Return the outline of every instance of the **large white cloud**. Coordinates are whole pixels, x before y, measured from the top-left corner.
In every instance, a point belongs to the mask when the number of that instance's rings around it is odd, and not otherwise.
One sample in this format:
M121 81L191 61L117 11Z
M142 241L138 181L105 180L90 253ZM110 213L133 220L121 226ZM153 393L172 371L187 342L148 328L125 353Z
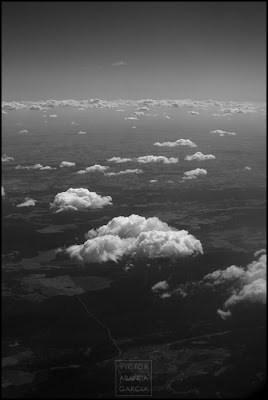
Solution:
M149 155L145 156L142 156L137 158L137 162L142 163L150 163L155 162L153 163L160 162L161 162L165 164L173 164L178 162L180 160L177 158L168 158L164 156L160 156Z
M106 161L118 163L123 163L131 161L133 161L133 159L131 158L125 158L117 157L113 157L109 159Z
M211 131L209 132L212 133L220 134L220 136L224 136L225 134L230 135L234 135L232 136L236 135L236 132L230 132L218 129L217 130Z
M99 195L95 192L91 192L87 189L83 188L71 188L64 192L58 193L55 197L53 201L50 205L51 210L56 210L56 213L69 210L73 211L77 211L91 209L99 209L105 207L103 206L112 205L112 196L103 196Z
M75 162L63 161L62 161L60 165L60 168L75 166L76 165Z
M20 204L19 204L15 207L24 207L35 206L36 200L32 199L28 197L26 197L24 202Z
M123 170L118 172L112 172L104 173L105 176L112 176L128 174L140 174L144 172L140 169L125 169L127 170Z
M76 173L79 174L83 174L93 172L103 172L107 170L108 168L109 170L109 166L104 166L97 164L94 165L86 168L84 169L86 170L80 170Z
M217 157L213 156L215 155L209 154L206 155L201 152L196 152L195 154L191 155L187 155L185 159L185 160L189 161L193 160L202 161L211 159L215 159Z
M92 229L86 235L87 240L84 244L71 246L66 251L70 256L85 264L95 262L99 263L111 260L116 262L120 260L125 256L140 258L168 258L175 259L200 253L203 253L201 242L184 230L180 231L174 228L169 227L167 223L163 222L156 217L148 218L142 217L134 214L128 217L115 217L106 225L102 226L96 230Z
M4 162L12 161L13 160L14 162L14 158L6 155L7 154L3 154L2 157L1 161Z
M188 139L179 139L174 142L166 141L168 142L161 142L163 143L157 142L153 144L156 146L167 147L184 146L197 147L197 145L195 143Z
M183 179L193 179L197 178L197 176L207 175L207 170L198 168L196 168L196 169L184 172L184 176Z

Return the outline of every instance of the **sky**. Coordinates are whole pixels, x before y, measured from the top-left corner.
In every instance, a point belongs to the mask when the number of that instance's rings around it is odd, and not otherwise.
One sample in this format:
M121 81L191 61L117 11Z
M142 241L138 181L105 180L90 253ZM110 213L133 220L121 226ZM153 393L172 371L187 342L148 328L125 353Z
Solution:
M96 98L109 100L118 99L140 99L144 98L163 99L209 99L244 101L266 101L266 2L11 2L3 1L2 6L2 100L9 101L60 99L83 99Z

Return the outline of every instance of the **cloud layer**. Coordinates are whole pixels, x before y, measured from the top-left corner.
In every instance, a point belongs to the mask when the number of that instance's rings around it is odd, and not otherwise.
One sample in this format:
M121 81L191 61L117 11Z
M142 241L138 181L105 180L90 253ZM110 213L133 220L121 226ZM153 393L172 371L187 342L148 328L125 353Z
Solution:
M166 141L168 142L161 142L163 143L157 142L153 144L156 146L163 147L167 147L184 146L197 147L197 145L195 143L188 139L179 139L174 142Z
M92 229L86 235L87 240L84 244L71 246L65 251L69 256L84 264L97 263L105 262L111 260L116 262L127 256L134 258L168 258L175 259L200 253L203 253L201 242L184 230L180 231L174 228L169 227L167 223L163 222L156 217L148 218L142 217L134 214L128 217L115 217L106 225L102 226L96 230Z
M99 209L105 207L103 206L112 205L112 196L102 196L83 188L77 188L75 189L71 188L64 192L58 193L55 197L53 201L50 205L51 209L56 211L56 213L67 211L78 211L90 209Z

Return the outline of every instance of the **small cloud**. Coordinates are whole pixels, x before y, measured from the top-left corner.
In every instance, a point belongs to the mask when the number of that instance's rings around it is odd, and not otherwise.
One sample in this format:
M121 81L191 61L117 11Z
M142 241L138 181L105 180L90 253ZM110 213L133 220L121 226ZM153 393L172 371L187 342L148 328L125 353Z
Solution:
M160 162L164 163L165 164L171 164L178 163L179 159L177 158L168 158L164 156L158 156L148 155L146 156L142 156L137 158L137 162L142 163Z
M114 172L104 173L105 176L112 176L128 174L138 174L143 173L143 171L139 169L126 169L128 170L123 170L118 172Z
M187 155L185 158L185 160L190 161L194 160L201 161L212 159L213 159L217 158L213 155L212 154L208 154L206 155L201 152L196 152L195 154L191 155Z
M2 114L6 114L8 113L4 110L2 110Z
M127 63L123 61L118 61L120 62L116 62L111 65L116 67L120 66L127 66L128 64Z
M45 167L41 167L40 170L54 170L57 169L50 166L43 166Z
M137 119L139 118L135 117L130 116L130 117L125 118L125 120L139 120Z
M212 116L217 117L221 117L221 114L212 114Z
M123 163L133 161L133 159L131 158L125 158L117 157L113 157L109 159L106 161L118 163Z
M243 170L251 170L252 168L247 166L243 168L245 169Z
M220 134L220 136L224 136L225 134L230 135L236 135L236 132L230 132L222 130L216 129L218 130L210 131L210 133Z
M171 297L171 293L166 292L166 293L161 294L160 297L161 299L170 298Z
M71 125L78 126L79 126L79 124L73 121L72 123L71 121Z
M159 181L157 180L153 179L148 182L154 183Z
M57 118L59 116L55 114L51 114L53 115L49 115L49 118Z
M60 168L69 167L75 166L76 164L74 162L62 161L60 165Z
M167 147L184 146L197 147L197 145L195 143L188 139L179 139L174 142L166 141L168 142L161 142L163 143L157 142L153 144L156 146L163 147Z
M225 320L232 315L231 311L230 310L224 311L220 309L219 310L218 308L217 313L223 320Z
M165 116L166 119L170 119L170 116L166 115Z
M25 134L29 133L29 131L25 129L26 130L21 130L17 133L21 134Z
M193 111L188 111L188 113L190 113L192 115L199 115L199 112Z
M85 168L85 170L81 170L76 173L79 174L83 174L93 172L103 172L111 167L106 166L98 165L100 164L95 164L95 165Z
M159 281L159 282L152 286L151 290L153 291L157 291L166 290L169 288L169 285L167 281Z
M80 131L76 134L80 135L84 135L88 132L82 131Z
M120 112L124 112L126 111L122 109L118 109L114 111Z
M12 157L10 157L5 154L3 154L2 157L2 162L6 162L11 161L13 160L14 162L14 158Z
M1 196L4 197L5 197L5 191L3 186L1 186Z
M132 129L136 129L136 126L132 126Z
M36 200L34 200L30 198L26 197L24 202L16 206L17 207L24 207L35 206Z
M196 176L207 175L207 170L198 168L197 169L188 171L185 172L184 175L183 179L185 180L186 179L194 179L198 177Z
M112 196L103 196L96 194L98 193L88 191L87 189L81 188L75 189L71 188L64 192L58 193L55 197L53 201L50 205L50 209L56 210L56 213L67 211L78 211L90 209L99 209L105 207L103 206L112 205Z

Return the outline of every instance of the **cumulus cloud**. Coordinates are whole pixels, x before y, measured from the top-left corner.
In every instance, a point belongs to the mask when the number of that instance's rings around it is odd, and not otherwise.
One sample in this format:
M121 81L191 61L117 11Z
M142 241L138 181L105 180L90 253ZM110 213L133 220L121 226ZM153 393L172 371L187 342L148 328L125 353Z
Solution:
M62 161L60 165L60 168L75 166L76 164L73 162L66 161Z
M5 197L5 191L3 186L1 186L1 196L4 197Z
M185 159L185 160L189 161L193 160L202 161L211 159L215 159L217 157L213 156L215 155L209 154L206 155L201 152L196 152L195 154L191 155L187 155Z
M156 291L167 290L169 287L169 285L167 281L160 281L151 287L152 291Z
M103 206L112 205L112 196L103 196L99 195L95 192L91 192L84 188L77 188L75 189L71 188L64 192L58 193L55 197L53 201L54 202L50 204L50 208L58 213L64 211L77 211L91 209L99 209L105 207Z
M210 131L210 133L213 133L220 134L220 136L224 136L225 134L230 135L236 135L236 132L229 132L217 129L218 130Z
M2 162L6 162L11 161L13 160L14 162L14 158L12 157L10 157L5 154L3 154L2 157Z
M188 113L190 113L192 115L199 115L199 112L193 111L188 111Z
M23 166L19 165L14 168L17 169L24 169L28 170L32 169L43 170L50 170L57 169L50 166L42 166L44 165L37 163L39 164L36 164L32 166Z
M113 176L117 175L132 174L138 174L143 173L143 171L139 169L126 169L128 170L124 170L117 172L112 172L104 173L105 176Z
M133 159L131 158L125 158L117 157L113 157L109 159L106 161L118 163L123 163L131 161L133 161Z
M167 147L184 146L197 147L197 145L195 143L188 139L179 139L174 142L166 141L168 142L161 142L163 143L157 142L153 144L156 146Z
M244 166L244 170L251 170L251 167L246 166L245 168Z
M51 114L53 115L49 115L49 118L57 118L59 116L55 114Z
M44 109L40 106L38 105L33 104L35 105L30 106L29 109L30 110L38 110L39 111Z
M104 166L97 164L94 165L89 167L88 166L85 170L81 170L76 173L79 174L83 174L93 172L103 172L111 167L108 166Z
M114 67L121 66L127 66L128 64L127 63L123 61L119 61L119 62L112 63L112 66L116 66Z
M17 133L21 134L25 134L29 133L29 131L25 129L26 130L21 130Z
M177 158L168 158L164 156L158 156L149 155L145 156L142 156L137 158L137 162L142 163L150 163L155 162L153 163L160 162L161 162L165 164L173 164L178 162L180 160Z
M49 166L43 166L45 167L41 167L40 170L55 170L56 168Z
M170 227L167 223L163 222L156 217L148 218L142 217L134 214L128 217L115 217L106 225L104 225L99 228L90 230L86 235L86 243L79 245L74 245L66 249L66 253L80 262L84 264L89 264L93 262L99 263L111 260L116 262L120 260L125 256L129 256L132 258L166 258L177 259L186 256L195 255L199 253L203 253L201 242L184 230L180 231L174 228Z
M188 283L184 285L180 285L180 289L185 291L187 294L191 292L193 293L199 289L209 289L226 292L227 298L224 303L222 309L218 309L217 312L221 318L225 319L231 315L230 309L242 303L253 303L266 304L266 278L267 260L266 249L262 249L259 251L255 252L254 257L259 259L253 261L244 268L240 266L232 265L223 270L217 270L204 276L202 280L196 282ZM175 289L172 294L177 294Z
M85 131L80 131L76 134L83 135L87 134L86 133Z
M198 168L193 170L187 171L185 172L184 175L183 179L195 179L198 177L196 176L207 175L207 170Z
M24 207L35 206L36 200L32 199L28 197L26 197L24 202L20 204L19 204L15 207Z

